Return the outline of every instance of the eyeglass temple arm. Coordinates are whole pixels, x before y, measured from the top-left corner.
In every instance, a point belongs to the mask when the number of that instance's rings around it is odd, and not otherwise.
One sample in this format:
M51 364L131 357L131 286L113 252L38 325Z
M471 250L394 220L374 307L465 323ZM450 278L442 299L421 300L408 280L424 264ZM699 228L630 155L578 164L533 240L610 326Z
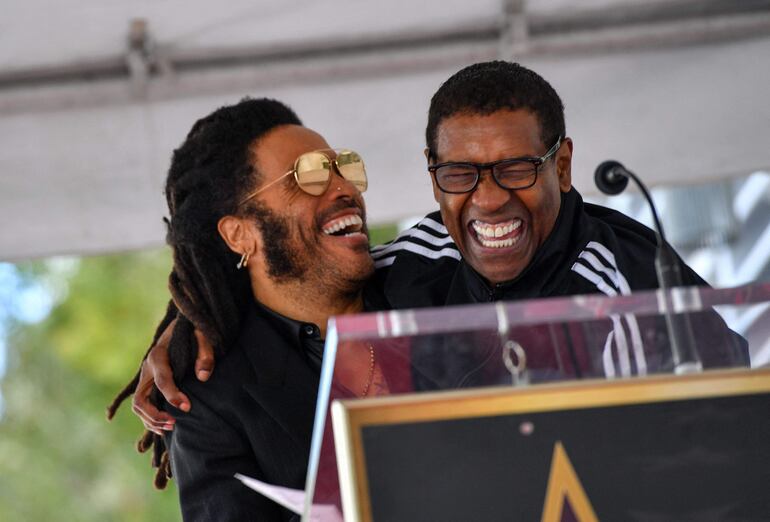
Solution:
M540 158L539 159L543 162L556 152L560 147L563 140L562 136L560 135L557 140L555 144L547 151L545 155Z
M282 175L266 185L261 187L244 198L238 205L242 205L252 199L259 194L267 189L283 180L287 176L294 173L295 171L293 168Z

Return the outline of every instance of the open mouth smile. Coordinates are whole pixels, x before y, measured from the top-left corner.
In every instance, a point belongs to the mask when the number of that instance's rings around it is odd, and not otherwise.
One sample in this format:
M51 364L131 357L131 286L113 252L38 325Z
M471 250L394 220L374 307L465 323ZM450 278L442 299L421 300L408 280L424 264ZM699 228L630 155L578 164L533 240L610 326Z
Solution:
M350 237L358 235L366 236L363 232L363 219L358 215L352 214L342 216L333 218L322 225L322 230L325 235L337 237Z
M469 227L473 232L478 242L484 247L497 249L511 247L515 245L521 237L522 233L521 227L523 223L521 219L518 218L500 223L490 223L478 220L474 220L469 223Z

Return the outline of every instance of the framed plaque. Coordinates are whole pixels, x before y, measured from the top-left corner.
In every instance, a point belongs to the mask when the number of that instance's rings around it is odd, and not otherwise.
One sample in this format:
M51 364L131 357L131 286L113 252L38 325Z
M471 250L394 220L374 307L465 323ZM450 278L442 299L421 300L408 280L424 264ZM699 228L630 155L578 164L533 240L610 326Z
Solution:
M660 376L612 381L584 381L516 388L490 388L334 402L331 409L345 520L357 521L580 520L770 520L770 369L714 371L685 376Z

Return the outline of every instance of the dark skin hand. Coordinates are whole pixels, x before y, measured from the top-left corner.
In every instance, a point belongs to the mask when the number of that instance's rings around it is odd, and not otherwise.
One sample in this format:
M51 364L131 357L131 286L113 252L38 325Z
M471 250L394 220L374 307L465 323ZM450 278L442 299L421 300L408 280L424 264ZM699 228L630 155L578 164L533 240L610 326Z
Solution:
M140 378L132 402L132 410L142 421L146 429L161 436L164 431L172 431L176 420L168 413L160 410L150 402L150 394L154 384L169 403L176 408L186 412L192 407L189 398L179 390L174 381L168 357L168 347L176 320L169 324L149 353L141 367ZM213 348L199 331L194 330L198 346L198 352L195 363L195 372L198 379L203 382L207 381L214 369L214 352Z

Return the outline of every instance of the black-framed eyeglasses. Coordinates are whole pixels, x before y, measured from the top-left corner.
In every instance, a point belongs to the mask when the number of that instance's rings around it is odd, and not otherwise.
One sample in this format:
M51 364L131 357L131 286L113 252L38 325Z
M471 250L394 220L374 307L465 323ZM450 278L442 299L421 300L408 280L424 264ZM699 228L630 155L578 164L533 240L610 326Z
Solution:
M440 190L446 193L457 194L471 192L476 189L481 177L481 171L485 169L491 169L492 176L496 184L506 190L520 190L532 187L536 183L539 168L559 150L563 139L560 135L555 144L541 157L526 157L510 158L487 163L450 162L428 165L428 169Z

